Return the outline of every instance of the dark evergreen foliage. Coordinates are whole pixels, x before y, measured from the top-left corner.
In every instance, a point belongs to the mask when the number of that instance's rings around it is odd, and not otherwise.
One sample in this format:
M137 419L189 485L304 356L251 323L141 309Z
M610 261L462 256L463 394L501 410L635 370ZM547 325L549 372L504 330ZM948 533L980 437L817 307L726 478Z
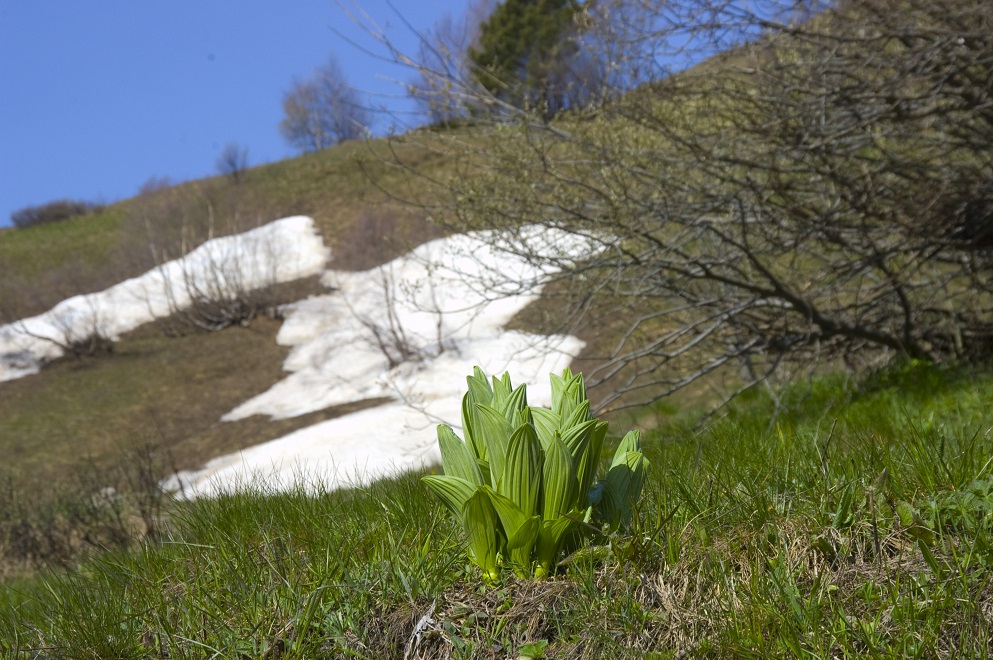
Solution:
M482 25L478 48L470 50L471 61L479 68L477 76L481 84L499 99L516 106L537 109L550 117L565 107L565 86L563 82L566 60L577 48L571 37L573 18L581 6L573 0L505 0Z

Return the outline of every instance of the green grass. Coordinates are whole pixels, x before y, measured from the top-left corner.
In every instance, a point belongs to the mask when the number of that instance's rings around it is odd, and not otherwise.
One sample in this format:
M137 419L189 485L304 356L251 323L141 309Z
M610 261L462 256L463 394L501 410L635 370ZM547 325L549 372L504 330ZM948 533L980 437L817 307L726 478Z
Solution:
M190 469L218 453L240 449L236 429L217 424L220 416L244 401L246 390L262 391L281 376L280 363L287 351L275 343L276 322L258 322L250 328L235 328L223 333L198 333L175 339L164 336L153 327L138 332L116 345L114 355L78 359L66 358L46 367L41 374L0 384L0 452L7 458L0 474L9 474L19 486L65 481L91 461L106 469L120 459L128 445L153 443Z
M132 552L110 552L75 570L6 586L0 601L0 650L20 657L403 657L408 650L422 657L506 657L522 652L557 657L860 657L988 657L993 589L993 489L988 402L993 399L993 370L904 365L858 383L839 376L793 386L782 394L780 415L765 394L737 403L699 429L689 416L659 428L644 442L653 466L634 530L597 539L598 547L577 553L552 581L515 580L509 571L493 587L484 587L465 556L458 530L413 474L347 492L276 494L258 488L239 495L177 505L163 542Z
M118 238L117 234L123 218L120 206L114 206L96 213L89 214L62 222L19 229L7 229L0 232L0 264L4 264L11 272L28 277L37 276L74 259L81 259L93 267L110 252Z

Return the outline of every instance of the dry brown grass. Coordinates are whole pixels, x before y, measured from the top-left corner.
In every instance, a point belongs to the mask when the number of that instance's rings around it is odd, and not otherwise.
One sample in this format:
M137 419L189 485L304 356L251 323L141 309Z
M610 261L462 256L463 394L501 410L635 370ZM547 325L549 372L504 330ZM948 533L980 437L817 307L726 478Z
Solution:
M384 623L380 631L373 631L366 645L384 656L424 659L461 657L467 643L476 649L476 658L505 658L522 645L556 637L554 617L556 611L567 607L575 589L574 584L564 580L537 582L529 580L516 580L499 589L482 589L477 585L459 582L433 601L424 600L384 610L375 616Z

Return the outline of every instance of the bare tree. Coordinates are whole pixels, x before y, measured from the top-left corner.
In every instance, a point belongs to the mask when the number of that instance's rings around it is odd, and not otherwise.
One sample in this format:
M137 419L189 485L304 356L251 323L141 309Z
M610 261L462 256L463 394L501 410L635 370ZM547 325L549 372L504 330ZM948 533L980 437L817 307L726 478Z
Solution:
M214 216L213 207L208 203L202 214L204 221L182 222L180 240L164 240L156 234L155 223L145 217L148 245L159 276L159 285L146 302L160 329L168 336L182 335L188 330L218 331L233 326L246 326L260 316L276 319L279 315L279 263L288 256L262 236L243 233L237 245L210 241L217 234L230 234ZM168 314L164 316L153 309L157 295L164 296Z
M408 93L418 104L433 124L441 124L464 118L471 112L467 104L477 97L481 89L474 81L469 53L471 49L478 46L481 25L497 6L497 0L473 0L460 17L447 13L421 36L416 59L418 66L414 82L408 87ZM473 94L465 94L465 87L472 89Z
M362 103L357 93L348 83L335 57L331 56L325 64L315 70L310 78L295 81L283 99L284 117L279 126L282 135L291 145L304 151L317 151L343 142L361 137L370 123L370 113Z
M234 142L229 142L223 149L218 157L216 164L216 168L219 174L230 177L235 183L239 183L243 176L244 172L248 167L248 149Z
M657 398L713 373L735 373L731 393L786 369L806 369L830 359L853 363L895 355L938 361L985 358L993 347L993 43L993 14L984 0L851 0L825 8L822 3L789 1L750 4L717 0L599 3L594 9L611 12L612 42L597 57L605 75L599 112L562 116L551 122L525 109L506 108L519 122L502 121L466 139L449 134L444 142L464 170L443 184L453 201L453 229L504 227L510 240L521 223L536 222L589 237L600 249L580 264L561 263L559 324L583 331L593 344L591 383L600 385L600 405L619 405ZM517 242L520 253L540 260L525 240ZM647 80L629 92L624 85Z

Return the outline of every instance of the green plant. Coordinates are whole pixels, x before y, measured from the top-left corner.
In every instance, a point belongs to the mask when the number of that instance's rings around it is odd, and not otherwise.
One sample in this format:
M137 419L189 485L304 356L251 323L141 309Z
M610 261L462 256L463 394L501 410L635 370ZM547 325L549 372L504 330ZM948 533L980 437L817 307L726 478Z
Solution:
M550 576L562 551L580 540L581 523L605 523L615 528L626 523L641 492L648 463L641 451L638 431L630 431L621 441L603 478L597 479L599 460L609 425L591 416L582 374L551 375L552 408L529 407L524 384L513 389L509 374L490 380L477 366L461 405L465 442L448 425L439 425L438 434L445 474L422 478L462 523L467 533L470 558L483 572L484 580L496 580L502 564L509 564L518 575Z

